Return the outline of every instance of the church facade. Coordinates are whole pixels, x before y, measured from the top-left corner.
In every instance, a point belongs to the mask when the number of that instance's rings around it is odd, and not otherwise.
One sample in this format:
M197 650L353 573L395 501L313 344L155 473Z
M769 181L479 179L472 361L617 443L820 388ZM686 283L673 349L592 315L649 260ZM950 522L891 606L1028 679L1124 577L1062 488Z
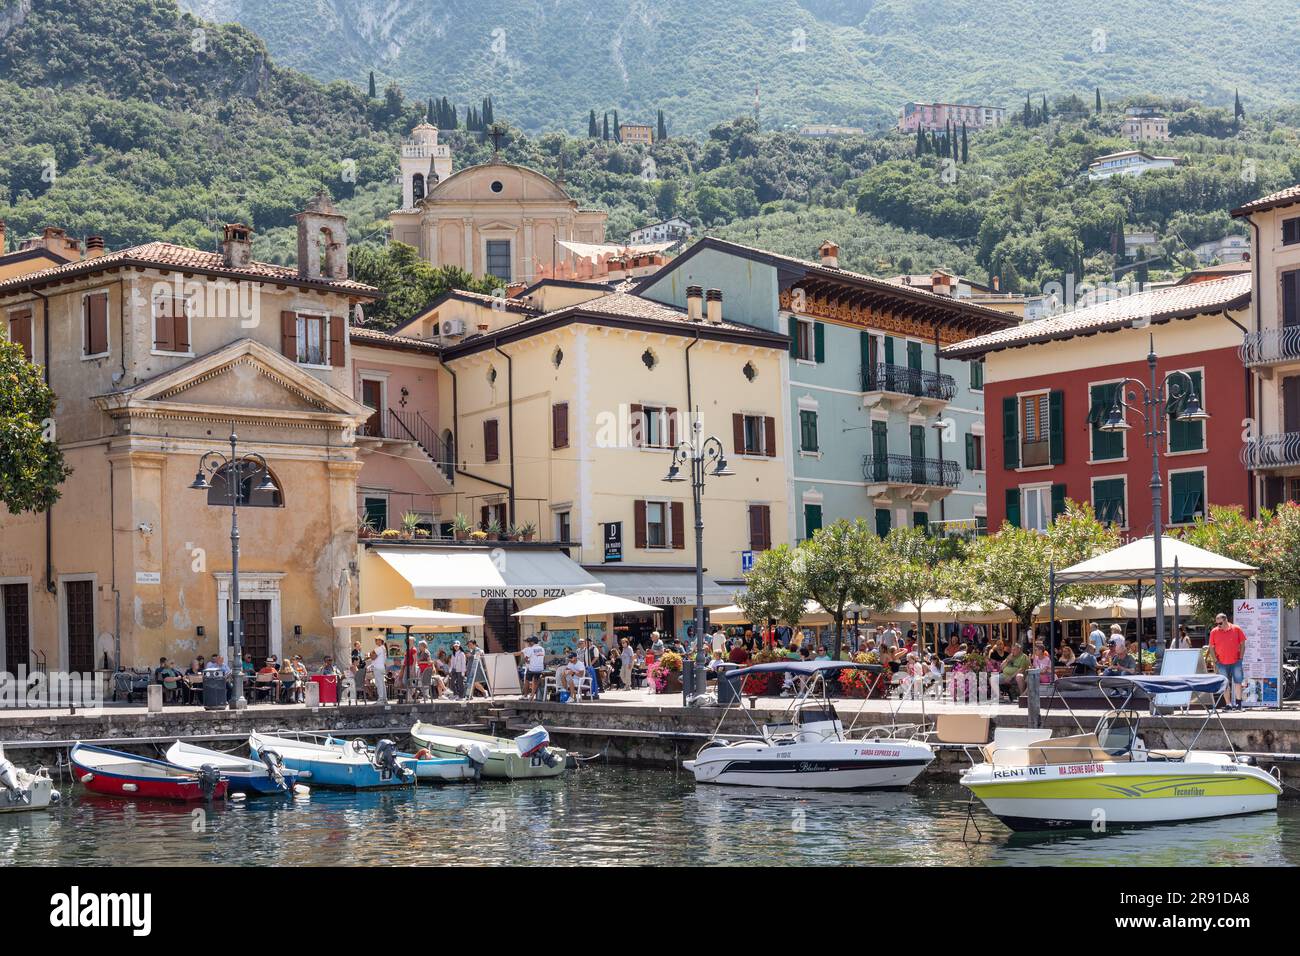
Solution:
M553 274L560 262L573 266L573 252L559 243L601 244L605 241L606 212L581 208L560 183L532 169L496 161L452 172L449 147L437 144L437 129L422 123L403 148L402 173L403 207L389 214L392 239L416 247L423 258L435 266L457 266L477 275L492 274L507 282L531 282L542 273Z

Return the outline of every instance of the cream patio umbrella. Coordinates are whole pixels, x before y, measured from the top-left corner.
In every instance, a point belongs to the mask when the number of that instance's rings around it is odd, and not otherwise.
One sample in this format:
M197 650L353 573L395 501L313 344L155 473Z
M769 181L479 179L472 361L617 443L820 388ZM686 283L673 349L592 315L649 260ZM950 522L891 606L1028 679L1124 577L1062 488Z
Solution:
M1155 579L1155 538L1147 536L1054 573L1051 580L1052 600L1054 605L1056 588L1061 584L1126 584L1140 586ZM1253 576L1258 569L1191 544L1181 539L1161 535L1161 574L1172 579L1174 592L1174 606L1173 631L1177 630L1179 600L1182 584L1245 579ZM1135 615L1141 615L1141 598L1135 602ZM1157 633L1157 640L1162 642L1164 635Z
M392 629L400 627L405 628L406 652L403 663L404 678L409 676L410 643L412 630L429 631L460 630L467 626L479 626L483 624L483 616L440 611L409 606L401 606L393 609L337 616L332 619L334 627Z
M610 594L588 590L582 590L513 613L514 618L576 618L634 612L659 611L659 607Z

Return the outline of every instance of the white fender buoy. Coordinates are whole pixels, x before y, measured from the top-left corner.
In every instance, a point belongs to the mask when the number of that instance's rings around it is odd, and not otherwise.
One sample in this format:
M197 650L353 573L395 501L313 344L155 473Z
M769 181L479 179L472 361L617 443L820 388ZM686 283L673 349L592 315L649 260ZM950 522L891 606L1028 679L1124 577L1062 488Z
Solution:
M246 794L239 792L228 792L227 796L230 801L235 802L243 802L246 798Z
M301 784L296 784L293 788L293 792L295 796L306 796L310 794L310 788Z
M84 784L88 783L94 780L94 774L90 772L84 774L81 778L80 782Z
M138 785L133 783L124 783L122 786L122 790L125 792L138 792Z

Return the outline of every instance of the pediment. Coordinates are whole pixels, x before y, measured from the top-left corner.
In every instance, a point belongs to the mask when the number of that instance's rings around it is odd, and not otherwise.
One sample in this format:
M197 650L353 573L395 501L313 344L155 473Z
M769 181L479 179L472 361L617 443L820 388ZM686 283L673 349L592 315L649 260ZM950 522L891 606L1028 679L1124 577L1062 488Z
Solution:
M337 420L350 418L360 423L370 414L369 409L268 348L252 340L243 340L124 390L97 398L105 411L165 411L226 416L233 410L265 417L308 417Z

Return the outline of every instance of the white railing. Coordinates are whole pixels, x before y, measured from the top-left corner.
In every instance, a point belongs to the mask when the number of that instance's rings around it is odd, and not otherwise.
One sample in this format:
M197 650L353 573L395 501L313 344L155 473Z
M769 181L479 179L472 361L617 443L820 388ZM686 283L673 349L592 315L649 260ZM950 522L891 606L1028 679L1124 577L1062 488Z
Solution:
M1239 356L1242 363L1248 367L1296 359L1300 359L1300 326L1287 326L1258 332L1247 333L1239 350Z
M1241 463L1249 470L1261 470L1300 465L1300 431L1265 435L1244 443L1239 455Z

